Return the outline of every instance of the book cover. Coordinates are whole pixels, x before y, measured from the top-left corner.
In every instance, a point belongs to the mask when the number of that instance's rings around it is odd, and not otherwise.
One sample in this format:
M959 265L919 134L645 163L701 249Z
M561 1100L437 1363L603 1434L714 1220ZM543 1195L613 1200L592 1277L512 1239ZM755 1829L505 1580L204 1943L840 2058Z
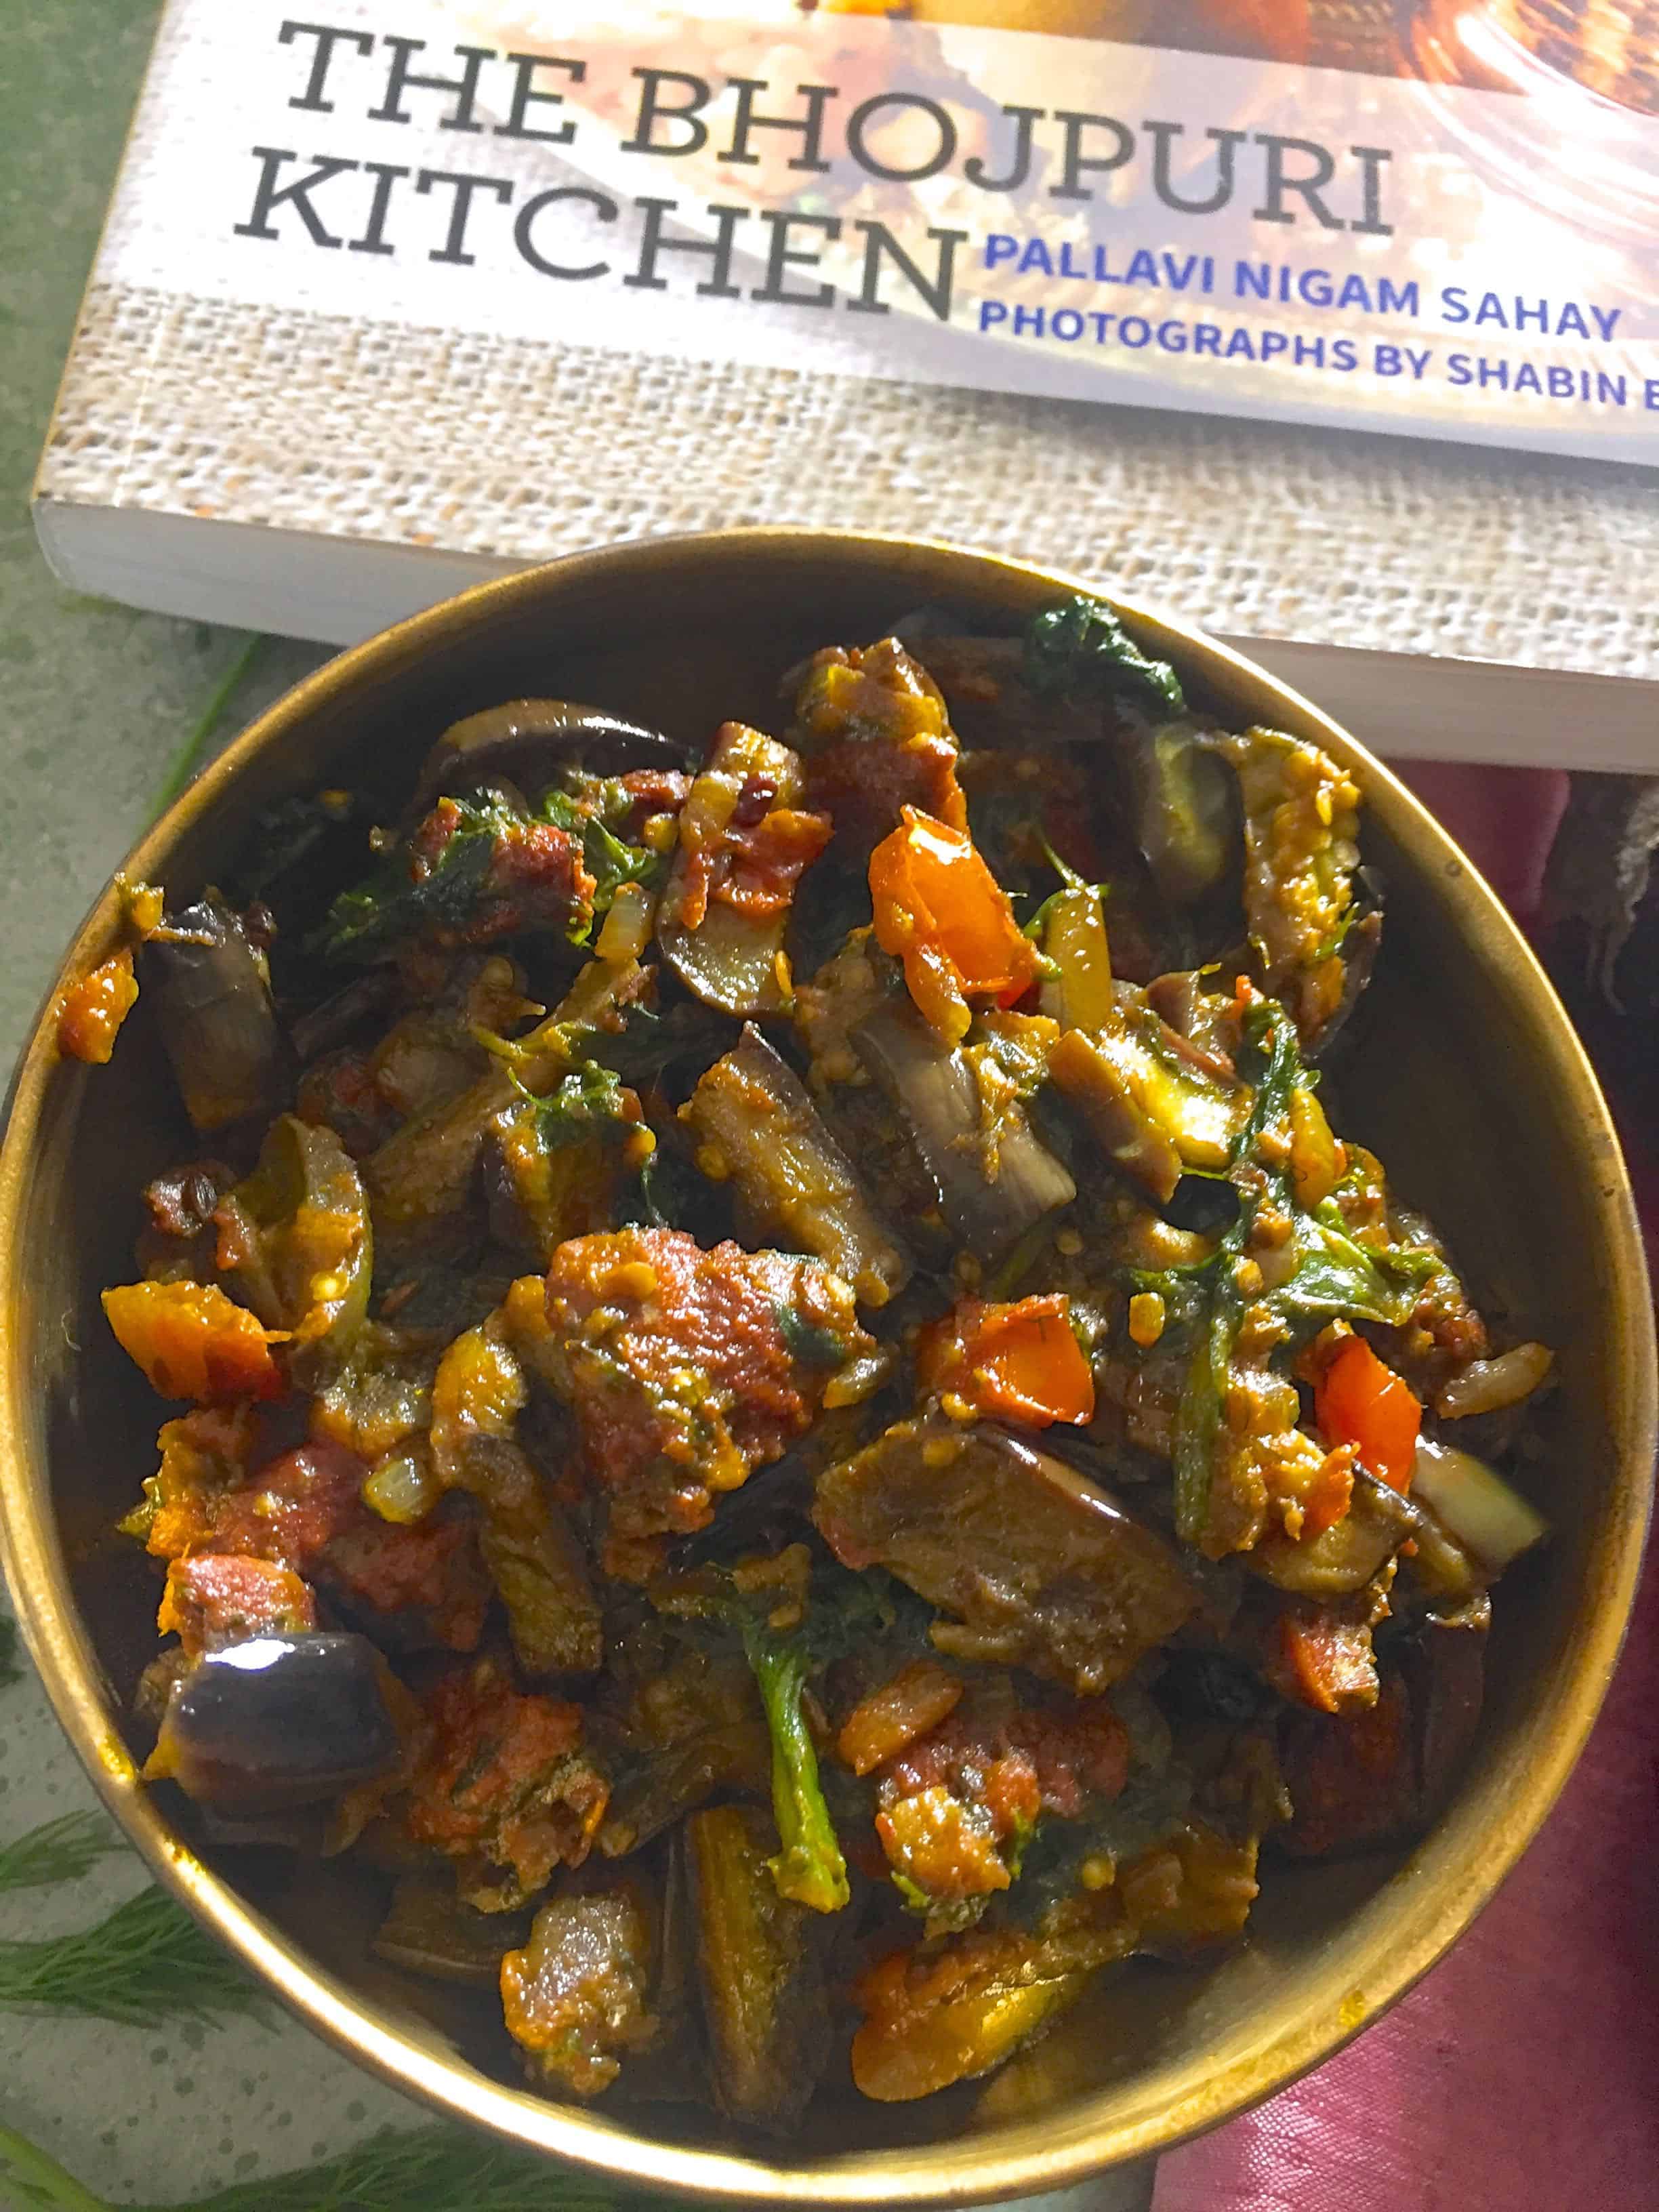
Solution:
M945 535L1073 568L1259 645L1449 659L1607 679L1603 716L1644 733L1659 645L1659 11L1604 1L1209 0L714 0L671 10L641 0L340 0L308 19L276 0L173 0L164 17L35 490L41 539L62 574L145 605L347 641L478 575L625 533L780 520ZM1506 757L1495 728L1414 748ZM1622 764L1644 733L1601 744Z

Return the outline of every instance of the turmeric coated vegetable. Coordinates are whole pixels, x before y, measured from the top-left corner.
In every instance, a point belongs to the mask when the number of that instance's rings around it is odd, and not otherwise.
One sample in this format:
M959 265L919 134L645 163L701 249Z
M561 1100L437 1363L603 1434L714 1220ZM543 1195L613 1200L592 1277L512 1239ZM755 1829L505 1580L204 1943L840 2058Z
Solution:
M284 1115L271 1126L255 1171L222 1200L214 1217L220 1233L216 1262L264 1321L284 1329L298 1347L349 1337L366 1315L374 1263L368 1204L357 1171L333 1132Z
M769 1869L773 1838L769 1816L759 1808L730 1805L692 1814L686 1822L686 1840L701 1982L715 2103L727 2115L770 2130L783 2127L805 2106L824 2059L820 2027L825 1992L814 1934L815 1915L777 1893Z
M626 2055L652 2044L660 2026L647 2008L653 1948L648 1905L637 1884L623 1877L602 1892L561 1898L540 1909L526 1949L507 1951L500 1962L501 1990L507 2029L523 2051L532 2081L586 2098L596 2095L617 2078Z
M57 1039L61 1052L91 1064L108 1064L118 1031L138 997L132 951L124 945L61 994L57 1014Z
M207 1403L245 1398L268 1399L281 1395L287 1385L270 1347L286 1340L286 1332L268 1330L253 1313L232 1301L219 1286L181 1281L137 1283L103 1292L102 1304L112 1332L160 1395Z

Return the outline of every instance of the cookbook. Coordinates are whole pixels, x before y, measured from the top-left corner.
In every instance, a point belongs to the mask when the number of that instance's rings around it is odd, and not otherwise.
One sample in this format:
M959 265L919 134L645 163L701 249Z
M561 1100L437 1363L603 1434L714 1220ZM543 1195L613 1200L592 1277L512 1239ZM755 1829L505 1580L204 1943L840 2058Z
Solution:
M280 0L173 0L165 10L34 492L42 546L66 580L149 607L346 642L480 577L621 535L746 523L854 526L963 539L1074 571L1133 599L1180 599L1393 750L1642 767L1659 757L1650 685L1659 668L1659 9L1596 0L707 0L671 9L646 0L341 0L302 18Z

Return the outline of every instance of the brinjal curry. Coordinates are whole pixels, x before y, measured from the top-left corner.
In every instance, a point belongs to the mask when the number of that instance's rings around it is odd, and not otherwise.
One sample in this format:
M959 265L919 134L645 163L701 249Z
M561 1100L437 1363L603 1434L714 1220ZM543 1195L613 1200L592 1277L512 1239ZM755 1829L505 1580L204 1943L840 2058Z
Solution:
M728 721L697 752L594 707L524 698L471 717L438 739L395 821L334 790L276 809L234 877L179 905L132 887L126 945L61 1002L63 1049L103 1060L136 1000L167 1046L193 1139L145 1192L134 1278L104 1295L110 1329L170 1408L124 1538L155 1563L164 1646L141 1684L153 1779L182 1790L212 1835L355 1855L385 1883L380 1956L404 1971L493 1989L530 2081L551 2097L706 2100L735 2122L787 2131L820 2082L908 2100L995 2068L1132 1954L1182 1962L1239 1940L1270 1862L1362 1850L1427 1825L1465 1759L1478 1714L1491 1584L1544 1524L1495 1464L1520 1452L1547 1350L1492 1341L1447 1247L1336 1111L1344 1065L1364 1071L1360 1000L1382 940L1382 887L1362 864L1361 790L1318 746L1267 728L1217 728L1099 602L1075 599L994 636L927 610L875 643L828 646L784 677L771 732Z

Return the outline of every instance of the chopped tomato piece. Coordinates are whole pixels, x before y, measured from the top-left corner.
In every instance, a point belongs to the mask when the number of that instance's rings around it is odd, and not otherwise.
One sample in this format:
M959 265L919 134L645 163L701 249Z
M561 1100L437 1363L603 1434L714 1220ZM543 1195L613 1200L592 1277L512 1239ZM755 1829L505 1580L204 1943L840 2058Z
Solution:
M1015 922L1009 900L966 834L906 805L900 826L876 848L868 864L876 938L884 950L903 961L907 982L917 1006L945 1039L954 1045L965 1035L970 1021L969 997L992 997L999 1005L1011 1006L1030 988L1038 973L1038 955Z
M107 1064L111 1059L117 1034L138 996L132 951L125 946L88 973L79 983L67 988L58 1000L56 1036L61 1052L91 1064Z
M1316 1389L1316 1416L1328 1443L1353 1443L1366 1470L1403 1493L1409 1486L1422 1415L1422 1406L1402 1379L1381 1360L1364 1339L1355 1336L1346 1340L1325 1369Z
M1095 1415L1095 1389L1092 1370L1070 1326L1068 1297L1054 1293L1006 1304L964 1301L944 1321L925 1332L918 1350L919 1373L925 1388L957 1395L981 1414L1038 1428L1058 1423L1085 1425Z
M161 1633L178 1633L186 1656L194 1660L204 1653L261 1636L290 1634L314 1628L316 1621L314 1595L296 1573L276 1562L246 1556L204 1553L172 1562L156 1624Z
M270 1345L286 1340L287 1332L268 1330L250 1310L236 1304L217 1285L147 1280L104 1291L102 1305L114 1334L161 1396L206 1401L280 1397L288 1386L270 1352Z

